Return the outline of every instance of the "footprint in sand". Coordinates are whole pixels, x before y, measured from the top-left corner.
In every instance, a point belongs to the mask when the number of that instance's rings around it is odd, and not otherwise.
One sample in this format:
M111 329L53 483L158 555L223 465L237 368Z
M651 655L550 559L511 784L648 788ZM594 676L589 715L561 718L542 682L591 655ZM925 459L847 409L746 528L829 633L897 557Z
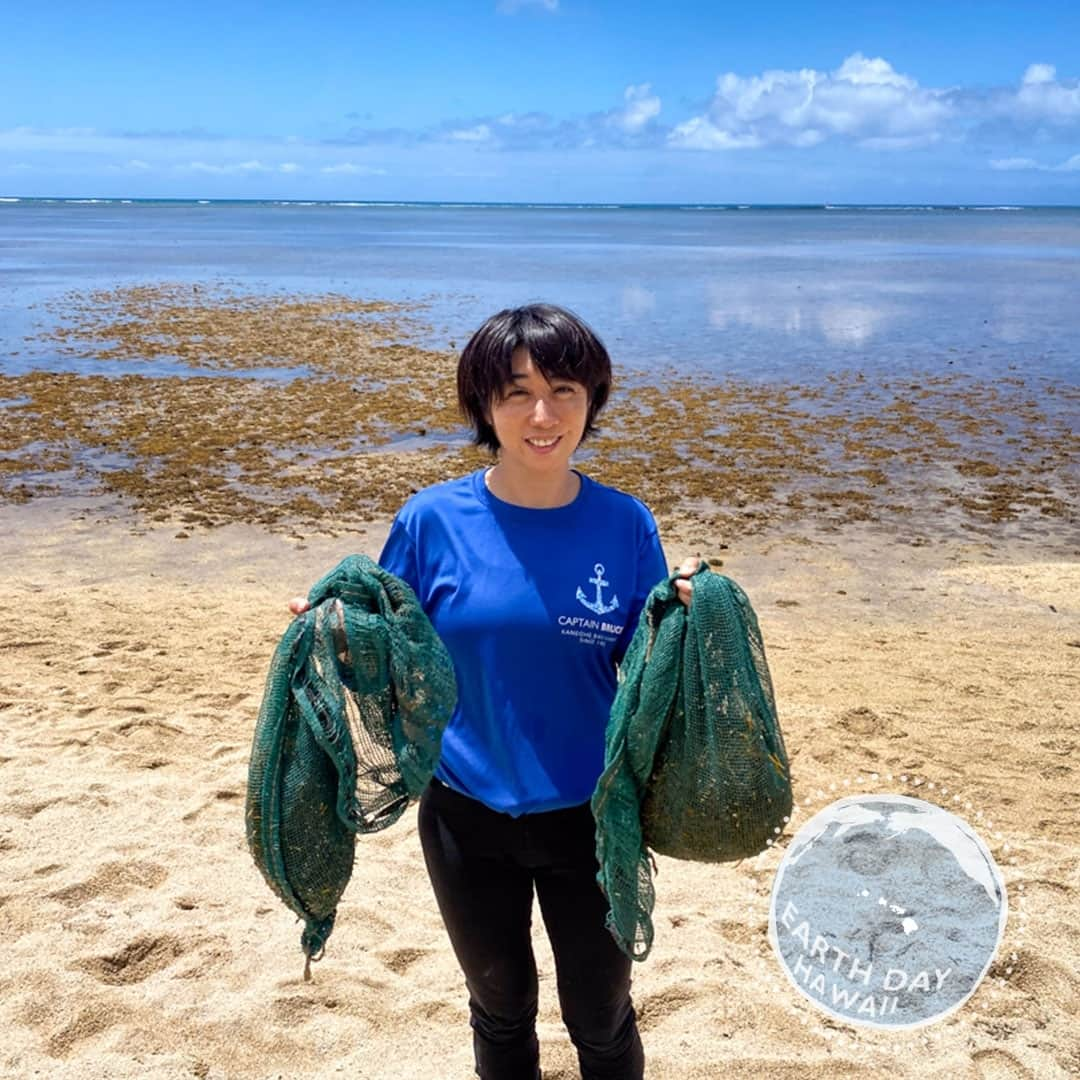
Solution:
M168 966L190 949L190 944L172 935L140 935L115 953L100 955L75 961L71 966L85 971L100 981L109 985L125 985L140 982Z
M980 1080L1034 1080L1034 1073L1009 1053L995 1049L974 1052L971 1059Z
M893 732L893 725L888 718L881 716L866 706L860 706L846 710L839 718L839 725L852 734L863 737L888 736Z
M113 862L104 864L86 881L70 885L48 894L48 898L57 900L68 905L74 906L95 898L120 899L138 888L157 888L168 878L168 871L162 866L146 861L127 862Z
M171 973L170 978L204 980L225 968L235 964L235 953L230 947L226 938L220 934L211 938L199 938L199 947L190 954L189 961L182 967ZM190 951L195 945L195 941L189 938L184 946Z
M44 1051L54 1058L66 1058L80 1044L101 1034L126 1019L128 1010L114 997L100 999L82 996L74 1001L50 976L20 995L21 999L15 1014L19 1022L42 1032Z
M1038 955L1027 949L1021 949L1012 964L1013 972L1009 977L1009 985L1030 995L1044 1004L1067 1010L1080 996L1080 978L1066 965L1054 959Z
M403 975L415 964L429 955L431 950L416 948L404 947L397 949L375 953L383 965L396 974Z
M721 918L713 921L709 924L709 929L720 934L726 940L738 943L745 943L753 940L755 933L755 928L741 921Z
M417 1016L434 1023L447 1024L456 1024L461 1022L463 1015L463 1009L459 1006L440 999L434 999L421 1002L414 1007ZM556 1075L546 1073L546 1077Z
M188 729L147 715L136 715L112 725L105 734L103 744L111 748L142 751L154 756L165 756L172 747L189 735ZM141 705L137 708L145 712L145 706Z
M0 808L0 816L11 816L25 820L29 820L49 807L61 801L60 797L41 800L34 800L27 802L17 802L9 803Z
M148 730L155 735L162 732L175 735L184 735L189 734L185 728L162 720L151 718L131 718L114 725L110 729L113 733L127 737L138 731ZM126 704L118 703L116 707L138 712L146 712L146 706L138 702Z
M67 1057L77 1045L102 1033L123 1019L125 1010L118 1010L114 1002L102 1000L83 1006L75 1017L46 1040L46 1048L50 1056L61 1058Z
M318 997L318 990L313 994L308 985L302 995L280 997L272 1003L271 1009L276 1019L291 1024L302 1023L328 1011L333 1012L341 1007L342 1003L336 996Z
M698 999L700 992L685 986L674 985L644 996L637 1005L638 1024L641 1030L646 1031L650 1030L685 1006Z

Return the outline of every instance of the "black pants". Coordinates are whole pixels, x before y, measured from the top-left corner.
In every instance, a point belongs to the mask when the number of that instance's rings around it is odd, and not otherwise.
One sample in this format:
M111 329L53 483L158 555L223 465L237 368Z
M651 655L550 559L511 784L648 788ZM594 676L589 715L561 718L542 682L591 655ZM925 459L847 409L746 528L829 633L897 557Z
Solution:
M630 961L618 948L604 924L608 905L596 880L594 825L589 805L512 818L435 782L424 792L419 809L419 834L435 895L468 988L477 1074L484 1080L532 1080L539 1077L539 1053L535 1027L538 997L537 975L530 937L534 886L553 951L562 1016L577 1050L583 1080L641 1080L645 1063L630 995Z

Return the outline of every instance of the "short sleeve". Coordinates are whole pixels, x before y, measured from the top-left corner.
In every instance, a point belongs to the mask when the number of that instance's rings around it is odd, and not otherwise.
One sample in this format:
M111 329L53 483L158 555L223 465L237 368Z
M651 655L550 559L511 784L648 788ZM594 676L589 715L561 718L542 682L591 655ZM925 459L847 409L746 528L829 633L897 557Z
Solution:
M405 581L422 601L421 585L415 544L400 514L394 520L378 561L381 567Z
M645 597L654 586L669 576L668 564L660 541L657 527L649 514L649 527L643 540L639 557L640 575L646 581Z

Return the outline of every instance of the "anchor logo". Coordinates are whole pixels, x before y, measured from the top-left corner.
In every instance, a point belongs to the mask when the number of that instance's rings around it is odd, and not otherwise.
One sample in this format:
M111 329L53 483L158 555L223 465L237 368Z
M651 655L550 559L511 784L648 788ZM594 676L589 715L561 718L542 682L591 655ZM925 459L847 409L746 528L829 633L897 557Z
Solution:
M605 567L601 562L594 565L595 577L588 579L590 584L595 585L595 600L590 602L581 586L577 590L576 599L586 608L598 615L604 615L618 608L619 604L617 596L613 596L610 603L605 604L603 600L602 589L611 584L603 578Z

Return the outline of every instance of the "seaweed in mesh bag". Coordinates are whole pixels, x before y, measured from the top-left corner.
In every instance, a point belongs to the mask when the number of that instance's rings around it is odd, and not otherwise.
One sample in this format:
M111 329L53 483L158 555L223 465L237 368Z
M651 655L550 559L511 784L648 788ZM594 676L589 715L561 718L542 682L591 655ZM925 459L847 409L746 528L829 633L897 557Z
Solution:
M654 893L650 850L673 857L706 862L732 861L757 854L780 834L793 808L790 775L761 634L753 608L739 585L702 563L694 576L693 600L687 610L674 589L675 575L657 585L649 596L620 671L620 684L607 729L605 767L591 801L597 824L598 879L610 903L608 926L620 947L635 960L645 959L652 947Z
M257 724L249 767L246 815L248 843L258 867L274 892L306 923L301 942L307 961L304 977L310 977L310 961L318 959L333 928L337 906L352 874L356 834L378 831L392 825L429 782L437 764L443 732L457 700L452 661L408 585L364 556L350 556L317 583L309 594L310 609L293 621L273 654Z

